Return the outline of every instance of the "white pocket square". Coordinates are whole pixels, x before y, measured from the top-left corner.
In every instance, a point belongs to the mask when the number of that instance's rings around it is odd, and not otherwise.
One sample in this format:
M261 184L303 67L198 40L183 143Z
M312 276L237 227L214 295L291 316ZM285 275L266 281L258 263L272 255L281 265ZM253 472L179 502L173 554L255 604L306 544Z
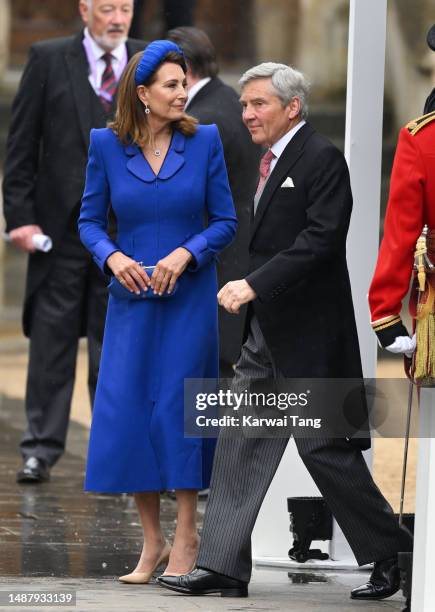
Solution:
M283 183L282 182L281 188L292 188L294 187L294 183L291 177L287 177Z

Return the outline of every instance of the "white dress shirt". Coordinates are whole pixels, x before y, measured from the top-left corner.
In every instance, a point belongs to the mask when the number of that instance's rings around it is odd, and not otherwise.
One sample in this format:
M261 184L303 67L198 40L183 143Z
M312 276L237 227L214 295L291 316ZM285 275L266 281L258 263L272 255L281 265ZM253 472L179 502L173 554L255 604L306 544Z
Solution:
M284 150L294 136L303 126L307 122L304 120L302 120L297 124L279 139L270 149L274 155L274 158L271 162L269 176L272 172L279 158L282 154Z
M211 79L210 77L206 77L206 78L201 79L188 89L188 95L186 104L186 108L187 108L194 97Z
M92 53L94 61L90 64L89 81L96 94L99 95L102 80L102 76L106 67L106 63L103 57L106 53L106 51L100 47L90 34L88 28L85 28L84 33L84 38L86 39L88 47ZM127 51L125 43L122 44L110 51L112 58L112 67L115 75L116 81L118 81L127 63Z

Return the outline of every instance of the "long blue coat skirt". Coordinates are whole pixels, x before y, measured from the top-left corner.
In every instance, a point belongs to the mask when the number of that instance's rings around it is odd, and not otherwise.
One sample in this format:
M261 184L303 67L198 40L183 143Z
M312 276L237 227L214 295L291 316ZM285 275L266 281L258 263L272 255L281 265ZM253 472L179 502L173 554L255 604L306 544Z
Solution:
M165 299L123 300L110 297L89 444L85 489L102 492L126 492L159 491L166 489L201 489L208 486L213 459L214 441L184 437L184 378L218 377L218 352L216 255L234 238L236 218L228 182L220 138L215 125L204 125L190 138L175 130L170 147L159 174L155 175L137 145L123 145L110 128L92 130L85 189L79 222L80 237L101 269L107 273L105 262L110 254L118 250L146 265L153 265L181 245L194 255L193 264L180 276L178 292ZM108 209L111 203L117 219L117 238L114 242L107 234Z

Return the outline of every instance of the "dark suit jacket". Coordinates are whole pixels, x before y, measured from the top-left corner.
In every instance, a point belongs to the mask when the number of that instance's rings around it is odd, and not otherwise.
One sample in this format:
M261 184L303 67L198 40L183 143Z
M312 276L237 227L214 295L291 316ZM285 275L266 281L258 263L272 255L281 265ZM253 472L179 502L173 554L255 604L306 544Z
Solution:
M82 43L83 33L76 36L38 42L31 47L29 58L13 106L8 141L3 184L4 210L8 231L20 226L37 223L53 239L54 247L50 254L35 253L30 255L27 279L23 321L25 334L29 334L31 298L44 279L55 259L55 254L74 209L79 205L83 191L89 143L89 134L92 127L104 127L105 121L104 113L93 113L92 97L97 98L88 80L88 63ZM128 40L127 49L129 57L145 47L145 42Z
M248 248L250 219L252 208L253 197L258 179L258 168L261 149L252 143L249 133L242 121L240 104L237 93L218 78L213 78L195 95L186 112L197 118L203 124L215 123L218 127L222 141L229 180L238 219L238 228L234 242L219 255L218 272L219 288L229 281L245 277L248 269ZM237 317L219 308L220 360L230 364L234 364L240 353L246 309Z
M362 374L359 346L346 259L346 239L352 207L352 196L347 165L341 152L307 123L294 136L279 159L262 193L252 227L250 246L250 272L246 279L258 296L250 308L256 315L268 346L279 369L288 378L361 378ZM288 176L293 180L294 187L280 187ZM358 444L366 447L365 440L358 440ZM360 416L361 405L356 408Z

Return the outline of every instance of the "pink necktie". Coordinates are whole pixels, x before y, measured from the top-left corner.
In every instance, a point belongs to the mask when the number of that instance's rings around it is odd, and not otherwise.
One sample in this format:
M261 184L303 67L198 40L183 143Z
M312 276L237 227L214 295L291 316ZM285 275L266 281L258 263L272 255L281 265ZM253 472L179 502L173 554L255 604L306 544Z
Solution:
M116 91L117 85L116 78L113 70L112 63L112 57L110 53L105 53L102 59L106 62L106 66L102 76L101 91L105 93L106 97L100 95L100 99L106 112L110 112L111 102Z
M275 156L270 149L261 158L259 169L260 176L256 192L254 198L254 214L255 214L257 206L266 182L270 173L270 169L271 163Z

